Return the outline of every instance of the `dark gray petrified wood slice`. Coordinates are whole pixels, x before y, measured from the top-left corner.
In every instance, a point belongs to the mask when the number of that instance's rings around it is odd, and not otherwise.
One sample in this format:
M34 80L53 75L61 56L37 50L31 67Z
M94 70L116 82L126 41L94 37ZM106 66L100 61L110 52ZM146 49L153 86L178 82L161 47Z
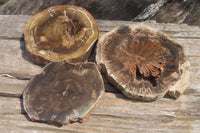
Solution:
M31 120L36 121L40 121L52 124L61 125L66 124L77 121L81 122L87 119L92 110L96 107L104 93L104 86L102 78L99 71L94 63L87 63L71 64L67 62L63 61L61 62L51 63L47 65L41 73L32 78L24 90L23 95L23 102L24 108Z
M94 19L89 12L84 9L80 7L69 5L63 5L51 7L35 15L28 23L25 30L26 51L29 57L33 62L44 65L50 62L50 61L67 60L70 62L82 62L86 60L89 56L92 49L94 43L98 37L99 32Z
M132 25L128 26L123 26L116 28L102 36L99 41L97 47L97 55L96 59L97 63L101 66L103 72L105 72L109 81L117 88L123 92L127 97L135 99L139 99L145 101L152 101L162 97L169 91L169 94L175 98L177 98L182 95L187 86L189 79L189 63L185 55L182 47L164 34L160 32L143 25Z

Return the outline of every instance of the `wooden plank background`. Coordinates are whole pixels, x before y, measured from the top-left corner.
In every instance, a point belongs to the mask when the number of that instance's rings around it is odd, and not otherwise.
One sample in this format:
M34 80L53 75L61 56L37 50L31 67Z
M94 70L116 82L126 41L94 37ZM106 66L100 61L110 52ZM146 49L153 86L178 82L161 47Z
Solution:
M127 98L120 92L111 85L108 82L104 77L105 81L106 92L100 104L85 123L76 123L60 127L50 125L43 123L31 122L23 109L21 95L24 88L31 77L35 74L40 73L41 67L31 62L26 56L23 35L24 28L31 16L20 15L16 16L8 15L0 15L0 132L5 133L19 132L22 133L40 133L38 132L46 133L55 132L59 133L64 132L109 132L113 133L132 132L171 132L190 133L188 132L196 133L200 132L200 68L200 31L199 27L194 26L171 24L159 24L152 21L140 23L135 23L128 21L119 21L97 20L96 21L100 31L100 36L114 27L126 24L145 24L164 32L176 41L183 45L191 63L191 82L185 94L177 100L171 99L167 96L154 102L143 102L131 100ZM90 57L90 61L94 61L94 54Z

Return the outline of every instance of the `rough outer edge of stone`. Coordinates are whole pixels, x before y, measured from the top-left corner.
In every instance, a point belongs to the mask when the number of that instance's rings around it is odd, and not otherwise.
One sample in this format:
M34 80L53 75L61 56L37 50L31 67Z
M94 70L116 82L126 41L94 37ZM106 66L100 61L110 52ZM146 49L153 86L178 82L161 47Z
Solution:
M187 59L180 67L182 69L184 69L183 74L182 73L181 78L175 85L171 86L167 93L167 94L175 99L177 99L185 93L186 89L187 89L190 82L190 73L189 66L190 68L190 63Z
M184 72L182 75L180 80L173 86L169 86L163 94L153 95L149 95L135 94L124 91L123 86L125 86L115 81L115 78L111 75L109 75L103 60L101 57L102 57L101 46L102 46L104 41L107 37L108 36L114 33L118 29L122 26L119 26L114 28L111 31L106 33L99 38L96 49L96 60L98 67L101 72L105 74L109 82L115 86L118 89L126 96L129 98L139 100L145 101L147 102L154 101L163 97L168 93L169 95L170 96L176 99L182 95L183 95L187 88L188 83L189 85L190 73L189 68L190 64L186 56L185 52L184 47L182 47L183 51L182 51L185 56L185 61L181 66L179 63L179 69L181 68L185 68ZM123 25L130 27L132 30L137 28L144 29L149 29L151 32L156 33L160 35L165 37L166 39L170 40L173 44L182 46L181 45L173 40L167 35L164 33L160 31L143 24L139 25L131 24L127 24L129 25ZM182 76L185 75L187 76ZM183 81L186 80L188 81Z

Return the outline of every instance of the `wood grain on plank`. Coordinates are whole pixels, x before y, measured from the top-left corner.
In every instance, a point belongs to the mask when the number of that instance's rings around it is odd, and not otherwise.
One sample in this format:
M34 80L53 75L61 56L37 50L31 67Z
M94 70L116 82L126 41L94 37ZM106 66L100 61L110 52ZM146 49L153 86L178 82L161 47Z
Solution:
M200 102L200 94L196 95L196 98L191 100L191 94L187 94L175 101L171 99L165 98L159 100L155 102L147 103L129 100L120 93L116 94L112 93L106 93L99 107L93 112L91 116L86 122L82 123L77 123L59 128L47 124L43 124L35 122L31 122L27 120L25 112L21 106L22 106L21 100L17 98L0 97L1 102L0 105L1 108L0 113L0 120L5 127L9 127L9 123L13 125L13 127L20 127L25 129L29 126L36 130L40 129L44 129L50 131L54 129L61 130L80 130L85 129L82 131L100 132L100 131L104 132L108 131L117 132L123 132L143 130L150 131L158 130L175 131L181 131L188 132L193 131L195 125L200 124L199 120L200 118L200 108L197 103ZM4 107L8 110L3 110ZM199 130L200 130L198 127L195 127Z
M184 95L177 100L174 100L167 97L154 102L146 103L138 101L134 101L127 98L120 92L117 90L104 79L107 92L106 92L100 105L92 114L86 122L82 123L76 123L61 127L61 128L43 123L31 122L27 117L22 105L22 99L20 99L24 88L31 77L36 74L41 72L42 67L32 63L26 56L23 35L25 25L32 16L22 15L16 16L10 15L0 15L0 92L0 132L41 132L45 133L56 132L110 132L186 132L200 132L200 84L199 85L200 77L200 31L199 27L194 26L171 24L158 24L153 21L140 23L136 23L128 21L120 21L96 20L100 31L100 36L114 27L126 24L145 24L162 31L184 46L187 55L188 55L191 65L191 80L187 90ZM94 53L90 60L94 62Z
M20 74L20 70L19 72L17 68L16 70L18 73L18 75L15 75L14 71L13 73L8 73L7 77L6 75L6 71L4 72L5 74L0 74L0 94L3 95L8 95L21 96L22 92L28 81L29 80L21 80L18 78L30 78L34 75L25 75L31 72L32 71L36 69L33 66L33 70L29 69L23 69L23 71L21 71L21 76ZM200 92L200 83L199 85L200 77L200 57L189 57L189 60L191 65L190 69L191 73L191 77L190 84L188 87L188 89L195 89L195 90ZM121 93L109 83L105 77L104 76L104 80L105 88L107 92L110 92ZM11 77L9 77L9 74L10 74ZM18 76L16 77L12 77L13 76ZM10 65L6 66L9 67L9 66ZM40 69L42 69L41 67Z

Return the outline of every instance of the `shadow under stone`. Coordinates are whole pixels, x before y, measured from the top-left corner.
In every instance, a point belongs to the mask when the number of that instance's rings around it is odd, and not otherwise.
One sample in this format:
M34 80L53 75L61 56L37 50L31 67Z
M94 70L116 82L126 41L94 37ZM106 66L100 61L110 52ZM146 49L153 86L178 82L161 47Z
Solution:
M43 66L35 63L31 61L28 57L26 53L26 48L25 43L26 43L24 39L24 33L20 39L20 48L22 52L22 55L23 59L32 64L37 65L41 67L43 67Z

